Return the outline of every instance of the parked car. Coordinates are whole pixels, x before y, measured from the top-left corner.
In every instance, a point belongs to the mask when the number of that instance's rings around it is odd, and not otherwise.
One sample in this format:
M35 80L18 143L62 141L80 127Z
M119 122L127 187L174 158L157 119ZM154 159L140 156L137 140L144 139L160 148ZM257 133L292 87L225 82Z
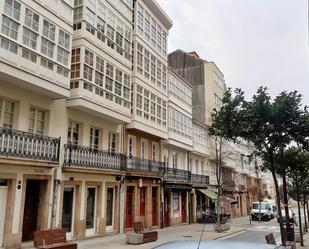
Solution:
M268 221L272 219L274 215L271 207L269 203L267 202L253 202L251 210L251 216L252 220L259 220L259 216L261 220L266 220Z
M239 241L213 240L206 240L208 241L202 240L199 249L210 249L208 248L215 249L268 249L284 249L287 247L273 245L269 245L265 243L255 243ZM191 240L193 241L177 241L169 242L155 247L152 249L176 249L174 248L181 249L197 249L198 247L199 241L195 240Z

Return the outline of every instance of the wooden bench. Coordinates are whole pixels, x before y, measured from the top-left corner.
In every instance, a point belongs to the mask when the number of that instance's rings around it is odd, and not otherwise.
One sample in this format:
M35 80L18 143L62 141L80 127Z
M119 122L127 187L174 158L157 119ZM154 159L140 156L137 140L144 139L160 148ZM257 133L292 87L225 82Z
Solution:
M77 245L76 243L68 242L66 240L66 229L55 229L51 230L33 231L34 245L34 247L42 249L77 249Z
M134 222L133 226L134 228L134 232L138 234L142 234L143 236L143 243L146 243L156 241L158 238L158 232L156 231L144 231L143 223L141 222Z
M267 244L277 245L276 244L276 242L274 238L273 233L269 233L271 234L267 234L265 237ZM295 241L286 241L286 247L292 249L296 249L296 245Z

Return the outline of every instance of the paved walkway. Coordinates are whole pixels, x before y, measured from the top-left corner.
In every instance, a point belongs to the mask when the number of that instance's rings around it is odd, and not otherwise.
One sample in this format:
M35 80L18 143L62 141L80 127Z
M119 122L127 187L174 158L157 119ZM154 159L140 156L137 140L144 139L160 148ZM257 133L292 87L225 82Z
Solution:
M108 249L129 249L133 248L144 249L148 249L172 240L196 240L200 239L201 233L203 228L203 224L192 224L190 225L182 225L170 227L158 230L158 241L140 245L130 245L126 244L126 236L123 234L119 234L111 236L99 237L91 239L81 240L78 241L78 249L102 249L100 248ZM231 229L227 231L219 233L214 231L214 224L206 224L204 228L204 232L202 238L204 240L216 239L221 237L230 235L246 229L246 228L250 226L248 217L233 218L230 223Z

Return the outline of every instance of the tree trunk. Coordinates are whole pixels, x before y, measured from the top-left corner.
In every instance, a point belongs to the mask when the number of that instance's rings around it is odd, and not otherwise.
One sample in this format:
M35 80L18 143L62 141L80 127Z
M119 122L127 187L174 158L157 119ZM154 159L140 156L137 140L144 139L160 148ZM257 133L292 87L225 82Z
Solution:
M292 238L288 235L292 234L291 231L291 227L289 213L288 199L287 186L286 177L285 172L282 177L283 179L283 194L284 204L285 214L286 232L286 240L291 241L292 241Z
M275 172L271 172L272 174L275 186L276 196L278 208L279 222L281 238L281 242L284 247L285 245L285 235L284 230L282 217L281 206L280 193L277 178Z
M308 204L309 200L309 197L306 202L307 209L307 213L308 223L309 221L309 202Z
M304 246L303 241L303 233L302 228L301 213L300 200L299 189L298 184L296 184L296 190L297 200L298 208L299 224L300 238L300 242L301 246ZM297 182L297 178L296 181Z
M306 215L307 217L306 212L306 197L304 191L303 192L303 208L304 216L305 228L304 232L308 232L308 226L307 219Z

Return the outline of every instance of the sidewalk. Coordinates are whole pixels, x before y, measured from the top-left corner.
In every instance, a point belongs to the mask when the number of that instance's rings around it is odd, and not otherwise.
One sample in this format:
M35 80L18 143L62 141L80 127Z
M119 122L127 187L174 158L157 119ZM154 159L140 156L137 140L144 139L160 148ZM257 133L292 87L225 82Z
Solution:
M158 241L150 243L139 245L130 245L126 244L126 238L125 234L119 234L111 236L100 237L89 239L81 240L77 241L79 249L102 249L100 248L109 249L123 249L121 248L128 249L135 248L144 249L148 249L161 244L174 240L196 240L200 239L201 233L203 228L203 224L193 224L189 225L182 225L160 229L158 231ZM202 239L205 240L216 239L236 233L246 229L249 225L250 227L248 217L232 218L230 223L231 229L227 231L219 233L214 231L213 224L206 224L204 230Z

